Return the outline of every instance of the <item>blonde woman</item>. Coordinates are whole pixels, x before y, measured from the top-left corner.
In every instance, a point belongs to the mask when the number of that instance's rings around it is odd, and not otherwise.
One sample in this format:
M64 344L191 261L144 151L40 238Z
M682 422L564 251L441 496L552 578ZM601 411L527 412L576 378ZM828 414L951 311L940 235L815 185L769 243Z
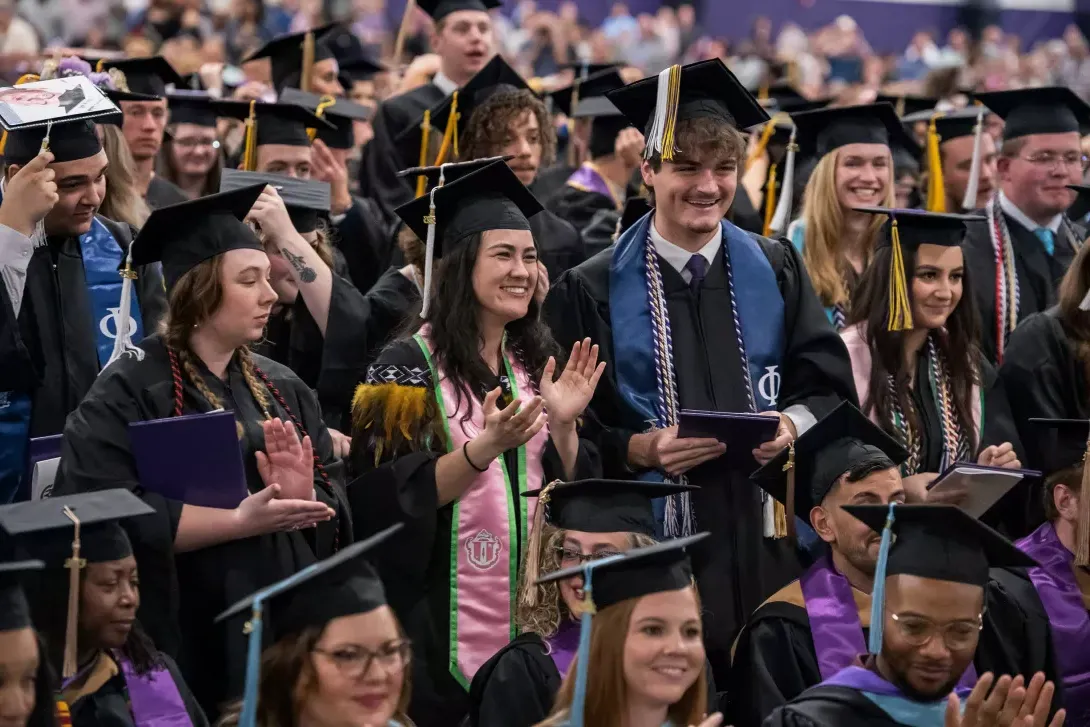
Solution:
M137 229L142 227L150 214L150 209L137 189L132 171L134 167L134 161L120 127L104 123L98 127L109 164L106 169L106 185L104 197L99 210L99 214L117 222L125 223Z
M802 216L788 227L787 236L800 252L814 287L831 323L840 331L845 325L851 293L859 277L870 263L881 224L874 216L853 211L854 207L869 206L892 207L895 199L894 173L891 142L910 143L892 107L886 104L816 110L793 115L800 151L819 158L804 190Z

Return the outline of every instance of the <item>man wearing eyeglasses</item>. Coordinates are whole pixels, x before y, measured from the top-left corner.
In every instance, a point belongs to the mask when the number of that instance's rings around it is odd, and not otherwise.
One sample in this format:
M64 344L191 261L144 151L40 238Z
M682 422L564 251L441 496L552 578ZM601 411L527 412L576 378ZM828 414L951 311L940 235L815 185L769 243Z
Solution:
M800 578L773 595L751 616L735 644L729 693L736 727L757 727L774 711L817 684L836 676L866 652L871 626L872 599L881 535L845 509L857 505L887 506L907 500L898 466L908 455L901 445L852 405L844 403L806 432L794 443L795 513L809 522L821 540L815 561ZM942 611L942 639L924 638L935 629L924 619L898 611L894 619L908 636L891 642L894 666L909 674L923 672L914 685L919 689L964 681L972 688L976 674L1023 674L1027 683L1038 670L1055 682L1056 674L1048 620L1028 579L995 569L990 576L983 607L970 605L967 618L959 618L953 610ZM784 468L790 453L785 452L752 475L760 486L783 503L789 495ZM971 663L973 668L968 677L961 677Z
M1087 163L1080 147L1080 130L1090 127L1090 107L1067 87L1050 87L978 94L975 98L1006 121L998 159L999 190L984 207L987 222L970 224L965 254L982 323L982 349L992 362L1002 363L1007 336L1023 318L1054 305L1057 286L1087 234L1063 215L1076 197L1066 185L1080 183Z

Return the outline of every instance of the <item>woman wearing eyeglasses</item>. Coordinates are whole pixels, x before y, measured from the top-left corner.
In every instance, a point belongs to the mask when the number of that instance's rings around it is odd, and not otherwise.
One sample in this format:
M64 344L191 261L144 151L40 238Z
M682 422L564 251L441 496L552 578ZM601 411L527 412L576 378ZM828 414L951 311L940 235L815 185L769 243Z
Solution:
M223 155L217 129L217 119L213 105L214 101L207 96L185 95L172 95L167 98L171 116L158 161L157 175L175 184L192 199L218 192L220 187L220 175L223 165Z

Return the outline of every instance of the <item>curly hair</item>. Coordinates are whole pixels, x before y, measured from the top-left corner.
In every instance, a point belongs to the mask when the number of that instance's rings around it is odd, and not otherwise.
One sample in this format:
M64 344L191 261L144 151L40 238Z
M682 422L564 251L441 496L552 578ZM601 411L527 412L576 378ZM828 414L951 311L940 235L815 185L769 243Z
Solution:
M557 143L556 133L544 103L531 91L526 89L497 91L475 108L460 138L460 157L464 160L469 160L499 155L506 146L513 125L527 110L536 117L539 128L542 149L540 166L544 168L552 164L555 159Z

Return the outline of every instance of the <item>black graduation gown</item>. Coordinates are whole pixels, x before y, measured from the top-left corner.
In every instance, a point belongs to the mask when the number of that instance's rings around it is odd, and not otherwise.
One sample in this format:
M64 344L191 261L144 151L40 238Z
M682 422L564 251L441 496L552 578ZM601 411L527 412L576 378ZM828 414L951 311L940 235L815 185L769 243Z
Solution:
M377 422L370 421L361 411L361 395L358 389L353 408L351 471L358 476L347 488L357 534L362 539L398 521L406 526L377 549L372 560L387 588L387 599L412 640L414 648L410 717L418 727L447 727L458 723L469 707L468 693L449 672L450 565L454 503L439 507L435 478L435 462L446 450L413 448L402 439L390 443L382 432L383 418L394 415L405 431L422 437L426 431L441 432L426 360L417 343L412 338L395 341L383 351L370 367L369 378L398 384L401 393L384 392L372 412ZM595 448L581 441L575 479L602 476ZM542 456L545 482L563 476L563 466L550 440ZM408 399L413 389L423 397L425 417L413 420ZM511 450L503 455L513 490L518 487L516 452ZM530 526L516 517L513 525L520 544L522 529ZM505 375L495 382L510 392ZM430 440L440 447L441 434Z
M361 292L367 293L392 263L392 249L395 238L389 222L372 199L354 197L352 206L334 227L334 246L343 254L347 267L347 276Z
M807 691L789 704L774 711L763 723L764 727L905 727L897 722L862 693L851 688L836 686L817 686Z
M344 278L334 274L329 316L324 337L311 315L300 293L293 306L286 307L270 318L265 339L252 350L290 368L309 387L315 391L326 425L344 432L350 428L350 405L353 391L360 374L400 327L420 297L414 284L394 268L390 268L365 295Z
M539 172L533 183L530 185L530 189L539 200L547 201L565 186L568 179L576 168L563 162L559 162Z
M153 210L187 201L190 199L181 188L168 180L155 174L150 180L145 200L149 207Z
M548 651L547 645L537 633L525 633L520 635L483 665L474 677L470 691L469 727L532 727L542 721L550 714L562 681L562 677Z
M593 256L612 245L621 215L616 210L599 210L594 215L589 224L583 229L581 234L582 242L588 258Z
M100 370L97 346L97 329L92 302L88 293L79 238L49 238L48 244L34 250L28 269L20 312L16 322L6 287L0 284L0 301L3 311L0 321L0 389L30 393L33 402L30 426L30 437L59 434L63 430L66 416L76 408L93 384ZM138 267L134 289L145 332L155 331L166 310L163 280L158 265ZM120 245L128 245L134 233L131 227L99 217Z
M151 727L147 725L136 723L130 707L128 690L125 678L118 667L117 673L99 688L74 700L69 706L72 727ZM163 665L173 680L188 714L192 727L208 727L209 723L203 711L188 688L177 666L169 656L161 654ZM93 673L88 680L95 678Z
M371 198L388 221L392 222L397 219L394 210L399 206L412 200L415 193L410 180L396 177L399 170L418 165L419 158L403 159L395 139L412 125L418 123L424 112L442 101L447 95L437 86L430 82L408 92L388 99L379 106L372 121L374 137L363 147L360 168L359 192L361 196Z
M546 208L570 223L581 232L588 227L597 211L602 210L612 210L617 211L617 206L612 198L599 192L577 188L569 184L565 184L546 201Z
M61 495L123 487L132 490L156 510L155 514L125 522L140 569L142 602L138 617L157 646L169 655L176 655L187 682L207 714L214 715L225 700L240 696L245 671L246 637L243 632L244 616L213 626L212 619L231 604L329 555L352 542L352 528L342 488L334 483L331 493L315 472L316 497L336 511L335 519L309 530L282 532L230 542L175 556L173 545L183 505L141 488L127 434L128 423L171 417L173 410L172 380L167 350L157 335L140 344L147 354L142 362L128 356L114 363L96 382L81 405L68 419L55 493ZM243 425L244 464L250 492L264 488L253 453L264 448L262 417L235 359L228 368L228 382L210 374L199 360L195 362L206 384ZM332 444L313 393L287 367L260 356L253 356L255 365L265 372L312 439L316 456L327 466L333 463ZM210 405L186 377L182 402L187 413L210 410ZM270 413L290 422L288 412L270 395Z
M732 206L725 217L739 227L755 234L762 234L764 227L763 217L753 204L744 191L740 191L735 194Z
M1056 288L1074 257L1076 247L1085 237L1084 231L1065 218L1056 237L1054 254L1049 256L1038 238L1018 222L1004 213L1005 220L1010 234L1018 280L1020 305L1019 322L1033 314L1045 310L1056 302ZM987 361L995 362L997 357L996 338L996 266L994 250L986 222L969 222L967 226L968 233L963 248L966 259L966 267L972 279L973 295L982 323L981 347Z
M794 549L786 539L775 540L764 538L760 491L748 479L749 472L724 472L713 461L689 473L689 482L702 487L691 495L697 529L711 529L712 537L694 549L693 564L705 608L705 644L717 683L727 684L732 641L748 615L770 595L798 575L799 566ZM721 247L697 297L679 274L665 261L660 264L671 326L680 408L730 412L748 411L748 407ZM856 401L847 351L825 316L796 250L788 243L754 236L770 260L785 307L785 345L779 406L807 405L818 420L842 400ZM543 312L562 347L589 336L599 346L602 360L614 362L609 296L611 250L604 251L561 277L548 294ZM628 479L634 475L626 463L629 438L648 427L620 396L610 365L599 383L587 415L586 435L598 444L607 476Z
M539 259L547 268L551 281L557 280L562 273L583 262L585 258L584 249L579 233L573 225L548 210L544 210L529 219L531 231L537 244Z
M735 727L757 727L776 709L822 681L810 624L799 584L796 580L776 594L754 612L740 636L735 648L730 689L732 714L729 719ZM984 625L974 662L978 673L1024 675L1027 680L1040 670L1055 683L1058 677L1049 621L1028 577L1022 572L993 569L987 591ZM861 624L869 624L869 603L867 599L865 610L859 614ZM1063 704L1058 694L1053 711ZM864 627L864 644L870 630Z

